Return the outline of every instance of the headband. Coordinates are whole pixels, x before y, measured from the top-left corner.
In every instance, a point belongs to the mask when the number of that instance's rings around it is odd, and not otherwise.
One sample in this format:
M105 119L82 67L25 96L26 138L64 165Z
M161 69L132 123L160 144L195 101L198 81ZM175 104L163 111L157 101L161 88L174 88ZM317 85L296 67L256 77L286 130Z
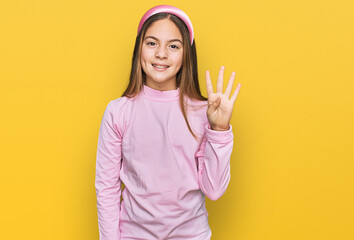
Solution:
M185 13L181 10L173 6L169 5L159 5L152 8L145 13L140 21L138 28L138 34L139 34L142 27L146 20L151 16L155 14L163 12L166 13L170 13L175 15L181 19L187 26L190 34L190 37L191 45L193 44L194 34L194 32L192 24L189 18L186 13Z

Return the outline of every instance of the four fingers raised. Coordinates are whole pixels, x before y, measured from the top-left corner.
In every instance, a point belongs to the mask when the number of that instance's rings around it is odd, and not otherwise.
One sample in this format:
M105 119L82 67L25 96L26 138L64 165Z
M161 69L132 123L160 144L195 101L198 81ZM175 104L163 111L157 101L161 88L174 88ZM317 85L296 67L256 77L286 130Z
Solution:
M223 79L224 71L225 67L223 66L220 67L217 83L216 93L222 93L223 87ZM207 70L206 73L206 82L207 96L208 98L214 93L209 70ZM233 85L236 74L235 72L232 72L224 94L229 100L230 95ZM236 88L232 95L230 100L234 103L236 99L241 87L241 83L239 83L236 87Z

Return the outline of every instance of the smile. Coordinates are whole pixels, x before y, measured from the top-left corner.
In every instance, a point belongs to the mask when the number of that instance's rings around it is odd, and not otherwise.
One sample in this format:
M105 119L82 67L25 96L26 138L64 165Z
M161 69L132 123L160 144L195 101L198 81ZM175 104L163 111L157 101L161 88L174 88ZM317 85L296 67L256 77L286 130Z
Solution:
M162 72L160 71L164 71L168 68L170 67L168 66L158 65L152 64L153 68L156 70Z
M170 66L162 65L157 65L153 64L151 65L157 68L167 68Z

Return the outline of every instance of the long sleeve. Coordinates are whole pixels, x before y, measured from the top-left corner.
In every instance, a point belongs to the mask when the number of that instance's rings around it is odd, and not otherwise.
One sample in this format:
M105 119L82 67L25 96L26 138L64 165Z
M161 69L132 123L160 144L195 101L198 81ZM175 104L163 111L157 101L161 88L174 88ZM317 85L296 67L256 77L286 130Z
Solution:
M120 173L121 163L121 147L122 137L117 123L115 123L112 105L110 101L105 111L101 122L97 147L96 166L95 185L97 200L98 221L99 229L99 240L120 240L120 232L119 227L121 187Z
M233 136L232 127L233 126L229 125L229 130L225 131L217 131L211 130L209 122L205 125L206 131L204 137L200 146L195 156L198 161L198 182L201 190L209 199L214 201L218 199L225 193L230 180L230 159L233 148Z

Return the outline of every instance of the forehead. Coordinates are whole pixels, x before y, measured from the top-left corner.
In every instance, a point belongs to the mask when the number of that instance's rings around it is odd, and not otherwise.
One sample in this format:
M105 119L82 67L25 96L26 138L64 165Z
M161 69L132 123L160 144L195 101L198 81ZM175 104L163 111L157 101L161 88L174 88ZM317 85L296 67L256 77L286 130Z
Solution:
M146 36L154 36L160 39L171 39L173 39L171 38L183 40L180 32L178 28L171 20L167 19L162 19L156 21L150 25L150 26L146 32Z

